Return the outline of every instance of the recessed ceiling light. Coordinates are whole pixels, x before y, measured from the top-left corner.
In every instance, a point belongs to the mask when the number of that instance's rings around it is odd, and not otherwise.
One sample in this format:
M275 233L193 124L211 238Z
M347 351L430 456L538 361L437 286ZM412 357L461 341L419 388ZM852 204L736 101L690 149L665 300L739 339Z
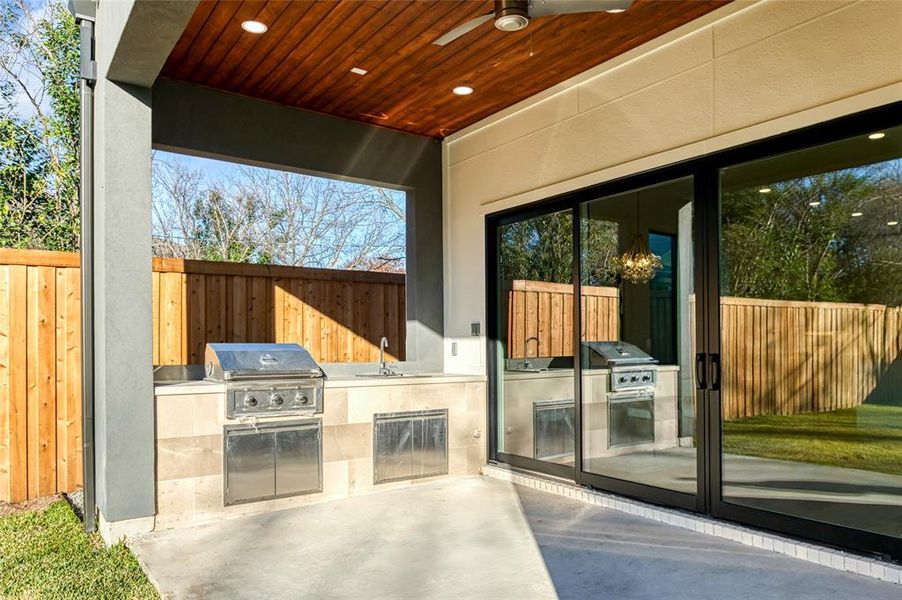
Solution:
M265 24L259 21L253 20L246 20L241 23L241 26L246 32L254 34L261 34L266 32L268 28Z
M885 137L885 133L883 132L876 132L869 135L868 134L868 139L873 140L877 140L881 139Z
M368 73L368 71L364 69L356 67L350 69L350 72L355 74L358 75L364 75Z
M770 193L772 191L771 188L767 187L763 187L763 188L758 189L759 193L764 194Z
M473 93L473 88L466 86L458 86L453 88L452 92L457 95L463 96L468 95Z
M626 9L619 8L617 9L610 9L606 10L607 13L616 14L620 13L625 12Z
M861 212L854 212L850 214L853 217L860 217L864 214Z
M890 226L894 226L898 225L898 221L890 221L886 223L888 224L886 225Z

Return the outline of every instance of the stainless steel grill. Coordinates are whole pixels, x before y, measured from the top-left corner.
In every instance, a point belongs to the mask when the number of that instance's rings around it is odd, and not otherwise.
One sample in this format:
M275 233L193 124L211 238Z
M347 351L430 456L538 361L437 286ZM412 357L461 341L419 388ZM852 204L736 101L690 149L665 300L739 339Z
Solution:
M610 391L638 388L654 388L657 381L657 365L658 361L634 345L623 341L597 341L593 342L585 342L587 361L583 364L588 368L609 368L611 372Z
M654 420L654 406L655 388L657 381L657 360L634 345L621 341L585 342L585 366L589 368L610 368L610 379L607 396L608 410L608 444L610 448L650 443L654 442L655 433Z
M209 343L205 351L206 379L226 384L226 417L233 418L248 416L309 415L321 413L323 409L323 386L325 374L306 349L296 344L256 343Z

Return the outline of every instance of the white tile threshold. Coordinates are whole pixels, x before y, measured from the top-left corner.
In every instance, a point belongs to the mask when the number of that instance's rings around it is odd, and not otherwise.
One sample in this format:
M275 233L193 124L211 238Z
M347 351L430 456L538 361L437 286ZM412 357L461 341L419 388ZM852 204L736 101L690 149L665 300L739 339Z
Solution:
M891 583L902 584L902 566L896 564L774 534L703 516L657 506L595 490L590 490L566 481L500 466L486 465L481 468L484 475L526 487L577 500L591 504L737 542L839 570L855 573Z

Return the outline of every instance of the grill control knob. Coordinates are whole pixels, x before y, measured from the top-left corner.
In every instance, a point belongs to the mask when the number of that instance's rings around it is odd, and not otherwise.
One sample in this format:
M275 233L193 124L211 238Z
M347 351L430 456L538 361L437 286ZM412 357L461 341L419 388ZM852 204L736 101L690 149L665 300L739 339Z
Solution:
M299 392L296 396L295 401L296 399L296 402L302 405L306 405L310 403L310 399L309 398L305 393L301 392Z
M625 383L627 380L628 379L624 376L620 376L619 378L619 382L621 383Z
M638 381L638 377L636 376L632 376L631 378L631 382L636 382Z
M280 406L284 403L284 399L279 395L275 394L270 398L271 405L276 406Z
M643 375L642 380L642 381L646 382L651 380L650 376L646 374L647 375Z
M249 407L253 407L257 406L258 402L256 398L253 396L249 396L244 399L244 404Z

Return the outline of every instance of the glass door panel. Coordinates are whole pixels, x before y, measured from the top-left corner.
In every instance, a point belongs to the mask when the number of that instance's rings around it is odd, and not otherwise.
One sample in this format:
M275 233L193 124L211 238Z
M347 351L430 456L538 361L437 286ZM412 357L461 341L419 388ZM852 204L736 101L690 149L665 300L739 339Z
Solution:
M902 536L902 230L902 127L882 131L721 170L720 219L720 339L722 362L721 413L722 442L721 491L724 502L897 537Z
M582 465L585 472L690 494L697 493L696 392L694 373L696 315L694 253L693 180L689 177L591 201L580 206L581 288L580 345L582 404Z
M497 357L496 398L497 448L500 453L562 465L573 466L575 440L574 421L573 300L573 224L571 211L562 211L502 225L497 229L498 273Z

